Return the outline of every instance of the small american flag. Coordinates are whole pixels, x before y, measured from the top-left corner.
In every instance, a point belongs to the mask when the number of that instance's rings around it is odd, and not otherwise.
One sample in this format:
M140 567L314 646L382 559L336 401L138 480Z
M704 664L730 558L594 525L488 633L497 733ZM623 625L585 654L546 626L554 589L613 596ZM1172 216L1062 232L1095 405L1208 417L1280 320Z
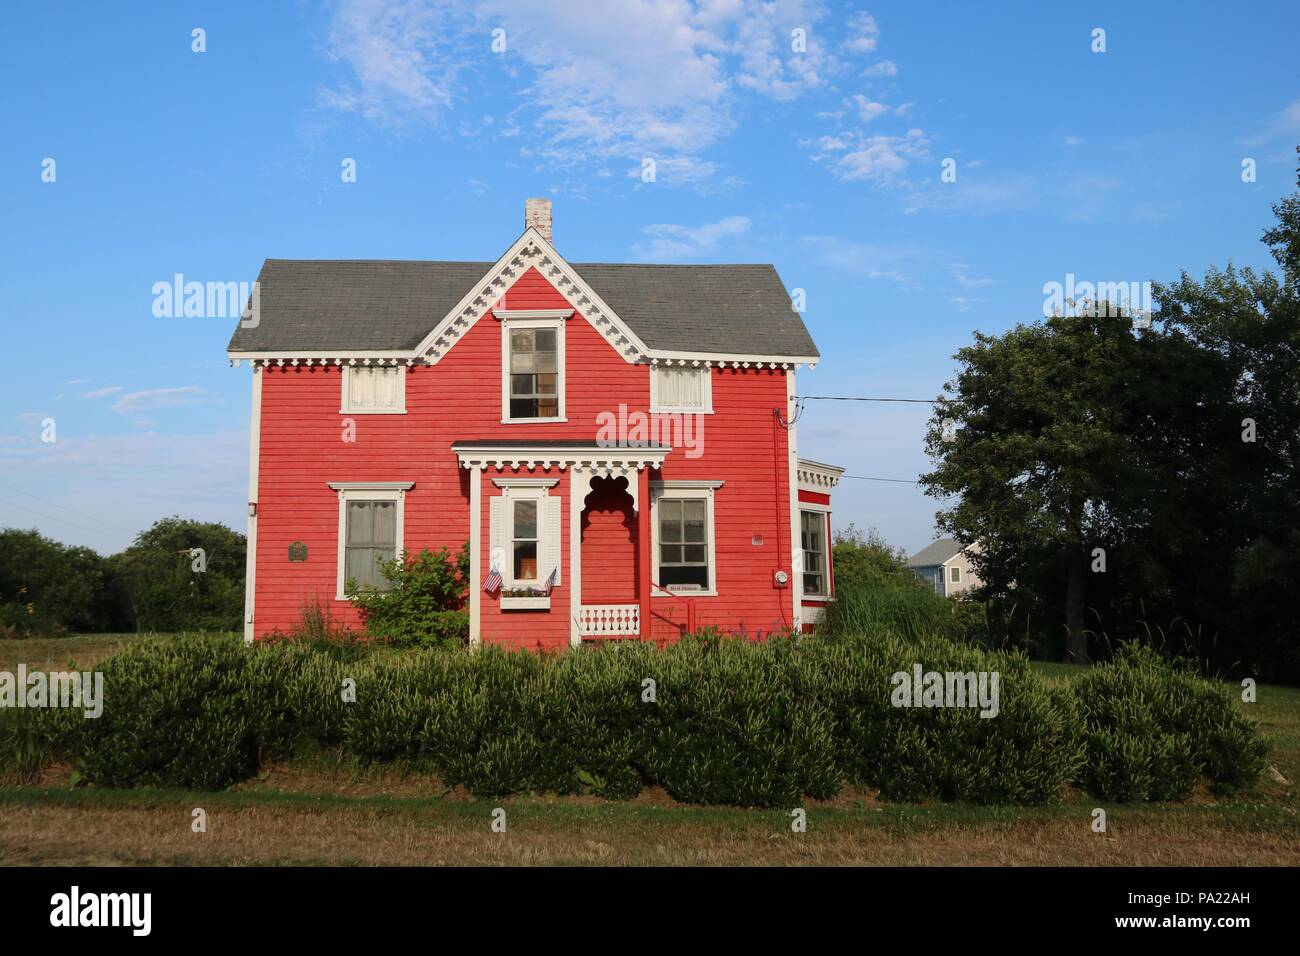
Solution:
M483 590L489 594L494 594L502 588L502 575L495 565L491 569L489 574L484 581Z
M554 586L556 585L558 576L558 567L553 569L545 583L545 593L549 596Z

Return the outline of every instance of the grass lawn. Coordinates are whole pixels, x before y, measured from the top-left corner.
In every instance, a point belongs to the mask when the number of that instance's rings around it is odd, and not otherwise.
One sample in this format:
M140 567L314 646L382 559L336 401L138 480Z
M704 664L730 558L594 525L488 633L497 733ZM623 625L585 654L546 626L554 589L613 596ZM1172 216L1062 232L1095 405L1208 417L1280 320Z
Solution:
M792 833L788 811L682 806L655 790L622 804L586 797L542 796L487 800L444 789L431 776L399 774L390 768L354 768L322 757L268 768L256 779L222 793L69 789L69 768L54 768L38 787L0 787L0 865L191 864L203 865L338 864L489 865L496 864L689 865L1300 865L1300 806L1295 787L1266 777L1253 792L1218 801L1201 794L1184 804L1107 805L1108 829L1102 835L1091 830L1094 799L1077 793L1059 805L1035 808L884 804L867 790L807 804L807 833ZM1300 689L1263 686L1257 704L1245 705L1276 747L1270 760L1290 782L1300 777ZM114 652L135 635L98 636L0 643L0 669L11 670L20 661L34 667L86 666ZM1050 680L1068 680L1082 669L1069 665L1035 664ZM195 834L190 827L195 807L207 813L207 833ZM491 831L493 809L506 810L507 832Z

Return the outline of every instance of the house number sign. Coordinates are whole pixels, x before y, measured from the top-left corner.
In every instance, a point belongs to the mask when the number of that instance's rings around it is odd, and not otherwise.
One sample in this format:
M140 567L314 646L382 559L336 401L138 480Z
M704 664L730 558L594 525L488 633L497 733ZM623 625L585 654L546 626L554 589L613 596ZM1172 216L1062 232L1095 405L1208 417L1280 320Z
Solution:
M290 562L303 562L307 561L308 551L306 544L301 541L293 541L288 548L288 558Z

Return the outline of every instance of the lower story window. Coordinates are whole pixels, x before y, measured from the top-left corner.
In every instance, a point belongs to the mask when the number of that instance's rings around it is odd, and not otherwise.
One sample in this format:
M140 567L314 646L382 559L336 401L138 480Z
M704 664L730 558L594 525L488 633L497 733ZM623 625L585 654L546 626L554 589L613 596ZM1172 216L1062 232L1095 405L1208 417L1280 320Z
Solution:
M399 558L403 551L403 521L405 492L412 487L413 482L376 481L372 482L329 482L327 486L337 493L339 499L337 551L337 599L345 599L358 588L371 587L387 590L390 585L381 573L381 563Z
M397 552L396 522L397 503L390 500L347 501L345 543L345 580L359 587L373 586L385 591L390 586L379 571L381 562L394 560Z
M708 590L710 586L708 519L707 498L666 498L658 502L660 552L659 557L659 585L664 588L687 590Z
M520 583L536 583L537 577L538 542L538 499L533 499L512 500L513 513L511 551L512 549L513 580Z
M824 513L813 511L801 511L801 545L803 556L803 593L807 595L826 595L826 519Z

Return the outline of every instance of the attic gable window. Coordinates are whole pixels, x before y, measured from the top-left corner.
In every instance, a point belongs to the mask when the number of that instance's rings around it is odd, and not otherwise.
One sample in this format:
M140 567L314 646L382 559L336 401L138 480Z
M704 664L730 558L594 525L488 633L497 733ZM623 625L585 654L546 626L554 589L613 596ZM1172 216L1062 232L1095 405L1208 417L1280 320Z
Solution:
M502 423L565 421L564 383L565 371L564 322L572 310L542 311L511 311L498 310L494 313L502 322Z
M712 413L711 371L708 366L699 367L669 366L656 366L651 369L651 411L667 413L675 412L705 414Z
M405 404L406 368L402 366L345 366L343 370L340 412L344 414L404 414L406 410Z

